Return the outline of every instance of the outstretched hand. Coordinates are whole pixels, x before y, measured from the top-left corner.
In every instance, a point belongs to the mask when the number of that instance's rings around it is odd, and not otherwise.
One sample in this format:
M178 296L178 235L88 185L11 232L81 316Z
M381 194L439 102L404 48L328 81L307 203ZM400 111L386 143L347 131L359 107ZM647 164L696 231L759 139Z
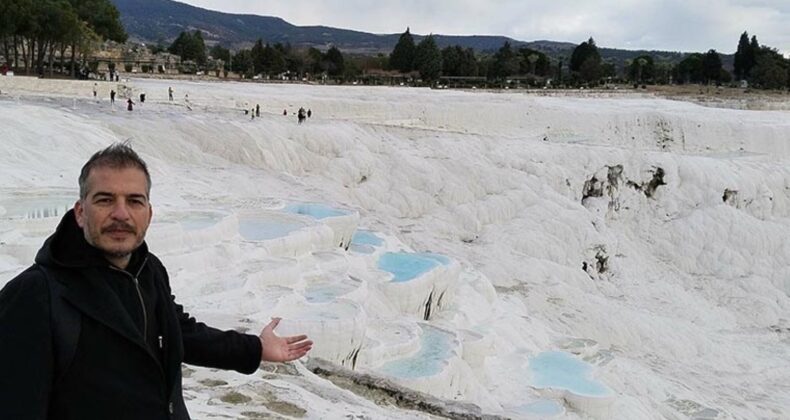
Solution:
M274 330L282 319L280 318L272 318L272 321L264 327L259 337L261 341L262 347L261 361L274 362L286 362L298 359L305 355L312 348L313 342L307 339L307 335L302 335L286 337L280 337L275 334Z

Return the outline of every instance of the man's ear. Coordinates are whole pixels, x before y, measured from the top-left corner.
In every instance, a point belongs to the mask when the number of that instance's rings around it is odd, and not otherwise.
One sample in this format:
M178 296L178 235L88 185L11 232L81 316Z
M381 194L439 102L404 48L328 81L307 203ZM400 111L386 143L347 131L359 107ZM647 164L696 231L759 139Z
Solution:
M75 202L74 207L74 212L75 218L77 223L81 228L84 227L84 221L85 217L84 212L84 208L82 204L81 200L79 200Z

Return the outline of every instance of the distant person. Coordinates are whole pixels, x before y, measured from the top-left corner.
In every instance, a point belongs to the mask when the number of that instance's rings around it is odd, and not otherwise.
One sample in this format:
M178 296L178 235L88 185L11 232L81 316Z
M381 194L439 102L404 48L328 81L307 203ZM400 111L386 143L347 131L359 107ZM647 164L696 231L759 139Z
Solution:
M97 83L94 83L93 88L93 97L96 98L97 96Z
M111 90L110 93L111 104L114 104L115 100L116 93L115 90Z
M142 94L141 92L139 96L140 100L140 103L144 103L145 101L146 95L143 91Z
M298 124L302 124L304 121L306 117L306 113L304 108L302 107L300 107L297 114L298 120Z
M255 111L256 117L260 117L260 105L258 104L256 104Z
M281 319L273 318L258 335L215 329L191 317L175 300L165 266L150 250L144 239L153 215L150 198L151 178L146 164L127 143L116 143L94 154L83 166L79 178L79 197L37 254L34 264L6 284L0 291L0 414L4 420L31 419L189 419L182 389L182 363L251 374L257 371L262 361L286 362L298 359L308 353L313 343L304 335L280 337L274 331Z
M134 103L131 98L128 98L127 101L127 110L129 111L133 111L133 107Z
M283 112L283 116L287 116L288 115L287 110L288 109L284 109Z
M310 118L311 118L312 113L311 109L308 109L307 112L307 117Z
M173 97L174 92L172 87L168 87L168 93L169 101L173 101L174 100Z
M254 120L255 118L255 108L251 108L250 110L251 120Z

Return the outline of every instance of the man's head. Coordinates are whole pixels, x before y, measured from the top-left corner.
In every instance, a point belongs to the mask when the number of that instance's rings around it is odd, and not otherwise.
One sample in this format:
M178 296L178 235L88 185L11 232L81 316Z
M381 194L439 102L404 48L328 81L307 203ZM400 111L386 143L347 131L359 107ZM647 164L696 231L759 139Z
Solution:
M151 184L150 176L145 163L127 143L116 143L94 154L83 167L79 178L80 198L75 204L75 214L78 225L82 228L86 239L91 245L102 251L111 263L121 268L126 268L133 251L141 245L151 220L152 210L149 200Z

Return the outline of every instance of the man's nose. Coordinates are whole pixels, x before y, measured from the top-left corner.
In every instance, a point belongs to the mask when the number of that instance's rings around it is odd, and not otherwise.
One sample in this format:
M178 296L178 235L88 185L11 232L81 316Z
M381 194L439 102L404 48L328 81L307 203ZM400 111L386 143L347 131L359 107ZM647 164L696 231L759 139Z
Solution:
M129 208L125 200L117 200L112 209L111 216L113 219L120 220L127 220L130 216Z

